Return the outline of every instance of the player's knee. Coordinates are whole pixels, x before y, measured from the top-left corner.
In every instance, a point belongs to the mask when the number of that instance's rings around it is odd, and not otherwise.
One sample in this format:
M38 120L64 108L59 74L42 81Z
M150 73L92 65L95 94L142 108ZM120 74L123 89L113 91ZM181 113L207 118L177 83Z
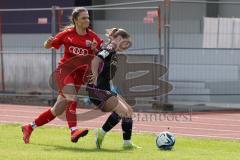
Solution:
M68 101L67 102L66 98L61 95L59 95L55 104L51 109L52 114L56 116L58 116L62 114L65 110L66 105Z
M120 107L121 107L122 114L121 112L123 118L131 118L133 113L131 109L132 108L130 108L125 105L121 105Z
M116 110L116 111L120 116L124 118L128 118L132 117L132 113L126 108L122 107L121 108Z
M75 95L67 94L65 95L64 95L66 100L69 101L77 101L77 96Z
M127 116L128 118L132 118L133 113L133 109L132 108L128 108Z
M64 110L64 108L62 107L54 107L50 109L52 110L51 111L54 116L59 116L63 114Z
M133 114L132 110L130 110L129 108L124 111L126 111L125 114L124 118L132 118L132 114Z
M127 118L132 118L132 111L131 113L128 109L128 111L126 111L126 113L124 117Z
M56 110L54 106L52 109L51 107L51 113L55 116L57 116Z

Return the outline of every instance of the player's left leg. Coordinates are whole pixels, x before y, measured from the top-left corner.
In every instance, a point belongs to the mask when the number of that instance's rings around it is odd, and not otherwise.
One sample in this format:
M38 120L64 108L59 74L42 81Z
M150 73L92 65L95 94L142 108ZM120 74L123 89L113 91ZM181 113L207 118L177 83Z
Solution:
M70 80L66 80L66 81L75 83L73 84L75 88L74 93L75 97L70 99L67 105L66 110L66 117L69 129L71 130L71 141L75 143L78 142L79 138L84 136L87 135L88 131L88 129L85 129L81 130L77 128L77 116L76 112L77 106L77 94L81 87L82 81L82 76L81 78L82 71L80 70L79 72L78 70L71 74L71 76Z
M68 104L67 108L66 106L66 117L69 129L71 130L71 141L75 143L77 143L80 137L83 137L87 135L88 133L88 129L82 129L82 130L77 128L77 117L76 113L77 103L76 101L71 101Z
M124 139L123 147L126 149L140 148L142 148L136 145L137 144L132 143L131 139L132 135L133 121L132 117L133 111L132 107L124 100L124 98L119 95L118 94L119 101L121 101L128 109L131 113L131 116L127 117L123 117L122 120L122 125L121 123L123 134L123 141Z

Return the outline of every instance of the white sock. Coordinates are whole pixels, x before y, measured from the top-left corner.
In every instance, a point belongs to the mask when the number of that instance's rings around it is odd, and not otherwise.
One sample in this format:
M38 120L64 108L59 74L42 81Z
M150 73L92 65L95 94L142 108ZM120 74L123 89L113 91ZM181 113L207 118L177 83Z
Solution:
M124 143L125 145L132 144L131 140L124 140Z
M106 133L107 132L102 129L104 128L101 128L101 131L104 136Z
M78 129L76 128L78 127L72 127L70 128L71 132L72 132Z
M37 128L37 124L36 126L35 122L31 122L30 124L33 129Z

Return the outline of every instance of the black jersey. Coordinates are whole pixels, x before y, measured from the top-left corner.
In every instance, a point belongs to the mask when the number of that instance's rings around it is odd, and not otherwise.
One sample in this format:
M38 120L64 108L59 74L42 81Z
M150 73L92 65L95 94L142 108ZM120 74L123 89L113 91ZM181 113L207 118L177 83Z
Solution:
M102 59L104 63L102 69L99 74L97 78L97 84L96 86L92 84L88 84L86 89L87 89L91 102L97 106L102 110L105 103L109 98L113 96L117 96L117 94L111 91L110 85L110 81L114 76L117 69L117 56L115 51L107 50L108 49L104 49L99 52L98 52L97 56Z
M110 81L114 76L117 69L117 56L115 51L107 50L105 49L101 51L96 55L104 61L103 67L98 76L97 81L97 88L106 90L110 91Z

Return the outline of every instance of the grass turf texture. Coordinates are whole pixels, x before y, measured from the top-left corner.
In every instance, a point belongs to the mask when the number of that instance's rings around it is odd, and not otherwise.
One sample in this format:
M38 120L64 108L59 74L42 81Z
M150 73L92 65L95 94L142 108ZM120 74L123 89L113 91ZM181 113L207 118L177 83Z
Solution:
M106 135L103 145L103 149L99 150L95 149L94 135L92 131L85 137L76 144L70 142L70 136L68 128L43 127L39 128L34 131L31 138L31 144L25 145L22 140L22 133L19 125L0 124L0 160L67 160L113 160L118 159L127 160L208 160L212 159L223 160L240 160L240 141L223 140L219 140L200 138L176 137L176 143L174 149L171 151L162 151L158 150L155 144L155 140L156 136L152 134L133 134L133 142L144 148L135 150L124 150L122 147L122 134L117 132L112 132Z

